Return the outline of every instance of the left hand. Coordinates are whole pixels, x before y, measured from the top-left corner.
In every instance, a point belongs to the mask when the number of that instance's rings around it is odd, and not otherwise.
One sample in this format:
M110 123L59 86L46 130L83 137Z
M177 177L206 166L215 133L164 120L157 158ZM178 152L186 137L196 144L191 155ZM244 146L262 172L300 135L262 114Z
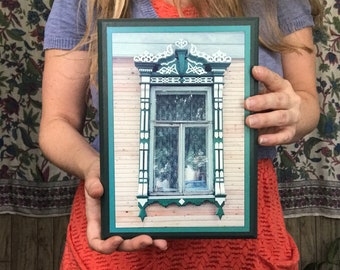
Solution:
M162 239L153 239L147 235L140 235L130 239L125 240L119 236L112 236L105 240L101 239L101 205L100 198L103 194L103 187L100 181L100 170L99 157L91 165L85 174L85 201L87 224L87 237L90 248L102 254L110 254L117 251L122 251L131 252L141 250L149 246L154 246L164 251L167 249L167 241Z
M289 81L283 78L276 73L263 66L257 66L252 69L252 75L263 87L258 95L250 97L245 100L245 108L253 113L246 118L246 125L251 128L258 129L258 144L265 146L272 146L290 143L295 136L297 131L297 125L301 117L301 97L297 95Z

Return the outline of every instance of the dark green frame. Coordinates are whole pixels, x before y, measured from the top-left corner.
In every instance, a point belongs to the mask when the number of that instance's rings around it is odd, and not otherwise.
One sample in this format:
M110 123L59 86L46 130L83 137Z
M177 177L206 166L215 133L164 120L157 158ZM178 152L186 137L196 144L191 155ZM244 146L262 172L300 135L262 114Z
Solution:
M201 227L194 225L190 227L164 227L116 228L115 223L115 201L113 192L115 183L114 172L114 142L109 136L114 130L113 116L114 110L112 105L113 97L112 93L113 89L112 67L112 59L113 53L109 46L114 40L114 33L140 33L145 31L154 32L161 30L165 32L187 32L194 31L199 33L201 28L212 33L219 32L245 31L246 45L245 60L249 63L246 67L246 83L248 87L248 92L245 97L256 94L258 86L256 81L251 76L251 67L258 64L258 18L228 18L204 19L135 19L113 20L98 20L99 76L100 132L101 177L104 188L101 211L102 219L102 237L106 238L113 235L119 235L125 238L130 238L142 234L148 234L156 238L254 238L257 234L257 168L256 131L246 128L248 141L244 143L249 147L245 160L247 170L245 182L246 189L245 194L245 225L241 227Z

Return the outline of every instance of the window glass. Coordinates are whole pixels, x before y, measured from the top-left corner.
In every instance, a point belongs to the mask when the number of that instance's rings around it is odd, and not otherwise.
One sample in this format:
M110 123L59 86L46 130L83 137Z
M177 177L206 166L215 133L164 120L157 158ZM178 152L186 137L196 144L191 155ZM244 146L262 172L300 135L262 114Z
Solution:
M154 162L154 192L178 192L178 128L174 127L156 127L155 130L155 139Z
M157 94L156 103L156 120L165 121L192 121L205 120L206 116L206 95L198 94Z
M185 191L205 190L208 188L207 183L207 162L206 143L207 145L206 134L207 132L205 127L187 127L185 130L185 172L184 176L185 186Z
M213 180L208 178L208 162L207 151L209 142L208 137L208 133L211 128L211 123L207 123L207 91L199 91L187 93L189 91L167 91L156 91L154 96L155 112L152 123L154 132L153 138L153 183L151 192L159 194L192 194L205 192L209 191L209 182Z

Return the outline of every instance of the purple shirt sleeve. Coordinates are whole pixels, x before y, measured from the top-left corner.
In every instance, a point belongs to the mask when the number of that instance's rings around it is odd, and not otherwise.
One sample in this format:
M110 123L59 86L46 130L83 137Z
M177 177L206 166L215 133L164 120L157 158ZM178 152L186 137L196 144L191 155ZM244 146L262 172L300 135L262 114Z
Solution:
M278 0L278 19L280 27L284 34L287 35L294 32L304 28L309 27L314 25L313 18L311 14L311 9L310 5L309 0Z
M86 0L54 0L50 15L46 24L45 29L44 45L44 49L63 49L68 50L74 48L79 42L83 36L86 28Z

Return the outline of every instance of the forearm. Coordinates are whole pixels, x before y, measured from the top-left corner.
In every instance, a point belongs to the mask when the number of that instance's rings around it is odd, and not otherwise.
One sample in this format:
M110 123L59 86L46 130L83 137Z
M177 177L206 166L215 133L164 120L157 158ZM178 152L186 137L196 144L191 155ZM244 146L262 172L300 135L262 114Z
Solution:
M301 49L297 52L287 53L282 55L282 61L284 74L284 78L290 82L295 92L301 99L300 112L300 116L296 125L296 132L291 142L295 142L312 131L317 125L319 118L320 111L319 107L318 96L316 89L316 70L315 53L311 53ZM287 41L293 44L295 43L303 45L312 49L313 47L312 28L305 28L286 37Z
M83 179L87 171L93 162L99 159L98 154L88 143L82 135L82 131L86 109L86 105L89 74L89 61L86 52L80 51L74 51L70 52L58 50L48 50L45 54L45 65L42 89L42 116L40 126L39 140L40 146L43 152L50 161L62 169Z
M94 162L99 161L99 154L76 129L71 126L63 119L54 119L47 122L42 121L39 138L40 146L45 156L55 165L65 171L82 179L84 179L87 172Z
M301 108L300 106L301 115L296 128L296 133L294 137L291 142L292 143L297 141L311 132L315 129L318 123L320 114L320 110L317 96L305 91L296 91L296 93L300 96L301 100Z

